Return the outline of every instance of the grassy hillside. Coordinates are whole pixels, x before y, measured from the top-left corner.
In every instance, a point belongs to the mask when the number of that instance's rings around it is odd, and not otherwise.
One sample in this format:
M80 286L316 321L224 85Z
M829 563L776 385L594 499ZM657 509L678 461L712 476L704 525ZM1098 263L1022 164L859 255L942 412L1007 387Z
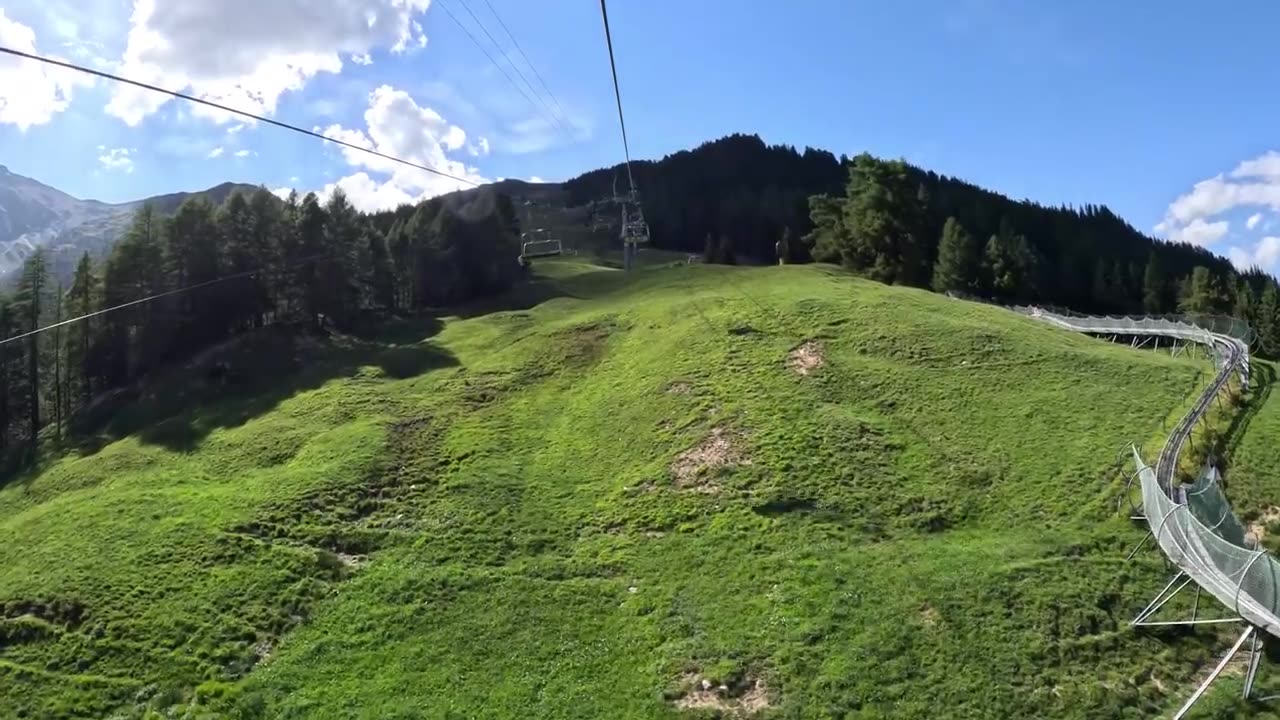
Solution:
M198 369L179 372L106 426L90 446L0 490L0 717L144 716L151 708L192 709L192 717L542 718L823 717L1145 717L1169 708L1222 643L1218 634L1138 634L1126 622L1163 583L1158 555L1123 560L1142 533L1114 516L1116 450L1124 440L1155 441L1208 377L1206 365L1090 340L994 308L861 281L827 267L739 268L689 265L624 274L568 259L542 264L533 308L389 326L380 336L323 343L267 334L229 351L272 359L269 370L243 374L232 388L205 388Z

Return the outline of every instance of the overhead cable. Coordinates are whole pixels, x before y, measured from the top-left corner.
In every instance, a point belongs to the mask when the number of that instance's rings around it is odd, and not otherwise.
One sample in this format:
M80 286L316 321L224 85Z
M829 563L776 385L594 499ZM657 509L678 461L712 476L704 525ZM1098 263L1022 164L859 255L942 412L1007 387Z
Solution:
M489 51L476 37L466 25L462 23L445 2L441 0L438 4L450 18L482 52L488 59L503 75L507 80L530 104L536 110L545 114L545 110L540 110L536 101L514 79L510 74L493 56ZM554 127L559 125L553 116L545 115Z
M525 85L546 111L555 124L563 131L565 127L555 113L529 81L520 69L503 50L500 43L493 36L472 10L466 0L457 0L498 51L516 72Z
M515 37L489 0L483 0L491 13L495 17L512 44L539 81L540 85L559 112L561 119L567 119L567 114L535 66L525 53Z
M608 49L619 119L624 147L624 153L631 191L635 192L635 184L631 171L629 151L616 68L606 5L606 0L600 0L601 9Z
M427 166L384 153L374 149L331 137L287 123L224 105L213 101L102 71L78 65L65 61L24 52L0 45L1 53L60 67L157 92L286 129L424 171L478 188L479 183Z

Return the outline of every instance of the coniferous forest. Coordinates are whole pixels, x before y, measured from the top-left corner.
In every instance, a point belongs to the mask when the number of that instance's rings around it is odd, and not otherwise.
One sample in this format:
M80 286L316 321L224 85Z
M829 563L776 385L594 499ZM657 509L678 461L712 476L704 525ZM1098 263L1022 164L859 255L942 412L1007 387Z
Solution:
M324 202L312 194L281 199L263 189L231 194L220 207L193 196L167 217L146 206L138 211L127 234L100 263L84 255L68 285L57 285L42 252L29 258L15 292L0 299L0 337L14 338L41 327L181 288L199 287L0 344L0 457L28 456L44 427L56 437L98 393L127 385L155 370L247 330L284 324L301 328L350 330L380 315L415 312L502 293L521 277L519 225L511 197L485 189L446 196L376 214L358 213L339 190ZM1275 279L1257 268L1242 272L1202 247L1160 241L1138 231L1104 206L1050 207L1011 198L898 161L768 145L756 136L734 135L665 158L632 163L655 247L697 253L710 263L768 263L833 262L872 279L1009 303L1034 303L1094 313L1202 313L1235 315L1255 328L1258 352L1273 356L1280 348L1280 304ZM626 187L626 170L620 166L589 172L563 184L568 204L612 214L601 202Z
M773 263L781 246L788 262L836 262L858 273L883 282L923 287L1007 303L1036 303L1092 313L1197 313L1234 315L1249 322L1257 334L1257 351L1270 355L1280 352L1276 279L1256 268L1239 273L1226 259L1198 246L1165 242L1143 234L1104 206L1049 207L1030 201L1017 201L958 179L926 171L899 160L883 160L864 153L852 159L818 150L767 145L756 136L734 135L652 162L632 163L656 247L702 254L707 261ZM566 183L572 201L583 204L609 195L613 187L626 187L625 169L620 166L588 173Z
M44 427L58 438L71 419L100 393L132 383L151 372L247 330L281 324L319 331L356 329L377 316L454 304L507 289L519 275L519 230L510 197L485 190L460 193L377 214L360 214L338 189L323 204L314 194L282 200L263 188L251 193L235 192L219 208L198 195L184 202L171 216L162 216L149 205L138 210L127 233L101 264L83 255L67 287L53 286L46 255L39 251L28 258L14 294L0 299L0 338L18 338L0 345L0 454L10 460L30 456ZM98 315L93 313L157 295L162 297ZM89 318L57 328L61 320L82 316ZM56 325L45 332L19 337L47 325Z

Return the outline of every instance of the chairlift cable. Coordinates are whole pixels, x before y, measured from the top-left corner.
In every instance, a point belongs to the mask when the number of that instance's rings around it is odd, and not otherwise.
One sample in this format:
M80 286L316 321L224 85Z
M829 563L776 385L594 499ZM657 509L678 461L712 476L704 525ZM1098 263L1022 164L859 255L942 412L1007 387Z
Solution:
M160 87L155 85L56 59L25 52L0 45L0 53L60 67L156 92L203 105L222 111L279 127L375 156L478 188L479 183L421 164L407 160L373 149L328 136L294 125L185 93Z

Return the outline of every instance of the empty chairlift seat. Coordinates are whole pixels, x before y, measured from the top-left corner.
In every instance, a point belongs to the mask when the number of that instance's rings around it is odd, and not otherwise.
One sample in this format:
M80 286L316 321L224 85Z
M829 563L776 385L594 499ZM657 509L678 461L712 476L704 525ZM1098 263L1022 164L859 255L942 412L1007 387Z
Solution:
M533 240L522 243L522 248L521 257L525 259L562 255L563 251L562 242L558 239L549 239L545 240Z

